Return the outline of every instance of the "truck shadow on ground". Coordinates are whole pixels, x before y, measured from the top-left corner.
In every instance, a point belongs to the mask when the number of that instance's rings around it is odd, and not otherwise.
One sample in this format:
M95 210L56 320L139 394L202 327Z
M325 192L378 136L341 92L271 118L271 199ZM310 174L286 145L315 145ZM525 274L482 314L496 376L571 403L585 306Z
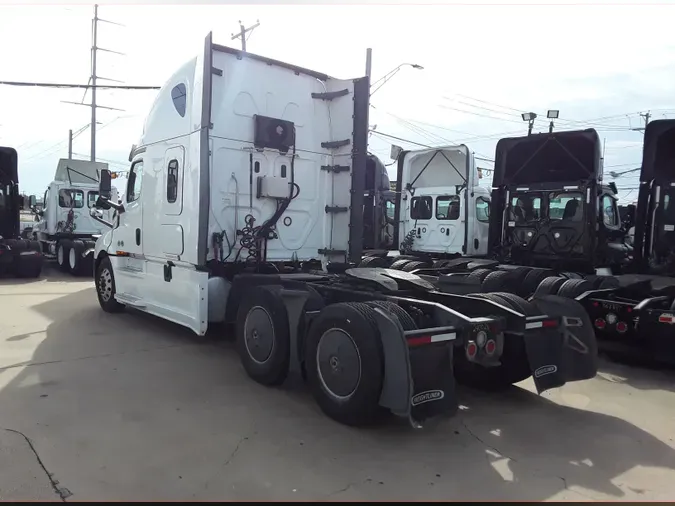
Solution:
M19 278L15 276L7 275L0 276L0 286L27 285L44 282L53 283L73 282L82 281L91 281L93 287L93 275L82 275L74 276L68 273L62 271L54 264L45 262L41 274L38 278Z
M308 393L295 382L284 388L264 388L246 377L231 343L200 338L174 324L136 312L112 316L99 310L94 289L87 289L32 307L51 321L29 364L21 363L0 370L1 376L26 365L0 392L1 426L22 431L33 440L46 468L61 480L67 466L68 485L76 500L130 498L139 497L133 485L153 475L155 499L271 498L263 482L278 480L306 485L288 496L296 499L375 500L543 500L565 491L571 499L644 497L644 501L666 492L630 485L630 472L675 476L675 449L625 420L604 414L562 406L515 386L503 394L488 394L460 388L460 411L455 417L430 424L424 431L414 431L394 421L376 429L352 429L332 422L319 411ZM233 495L235 486L247 485L248 495ZM78 495L78 486L86 483L90 494ZM287 496L275 491L274 499L282 500ZM193 464L197 453L203 466ZM100 489L92 489L89 483L100 483ZM172 471L184 461L183 471Z
M675 367L667 364L657 363L651 360L637 359L639 360L632 360L624 354L620 358L610 354L607 359L601 361L598 377L602 380L614 383L618 383L627 385L638 390L652 391L653 390L661 390L675 393Z

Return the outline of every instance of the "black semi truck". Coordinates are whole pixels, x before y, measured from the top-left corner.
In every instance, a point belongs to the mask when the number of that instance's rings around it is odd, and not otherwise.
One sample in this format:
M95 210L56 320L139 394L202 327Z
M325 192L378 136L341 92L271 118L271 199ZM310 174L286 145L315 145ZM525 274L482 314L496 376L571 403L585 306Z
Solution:
M16 149L9 147L0 147L0 275L28 278L35 278L40 276L43 262L39 244L35 241L20 238L20 211L34 204L34 197L27 199L19 194L18 175L18 155Z

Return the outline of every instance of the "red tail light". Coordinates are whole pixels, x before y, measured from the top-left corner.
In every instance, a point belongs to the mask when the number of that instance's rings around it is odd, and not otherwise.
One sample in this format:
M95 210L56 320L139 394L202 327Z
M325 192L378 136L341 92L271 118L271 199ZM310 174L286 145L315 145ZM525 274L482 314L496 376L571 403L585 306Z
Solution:
M606 326L606 323L604 319L601 318L597 318L594 323L596 328L603 330Z
M616 330L620 333L625 333L628 329L628 327L626 323L624 322L618 322L616 325Z
M496 350L496 343L494 340L490 339L491 340L488 340L485 346L485 350L488 355L493 355Z
M478 346L472 341L467 344L466 351L468 357L473 359L476 355L478 351Z

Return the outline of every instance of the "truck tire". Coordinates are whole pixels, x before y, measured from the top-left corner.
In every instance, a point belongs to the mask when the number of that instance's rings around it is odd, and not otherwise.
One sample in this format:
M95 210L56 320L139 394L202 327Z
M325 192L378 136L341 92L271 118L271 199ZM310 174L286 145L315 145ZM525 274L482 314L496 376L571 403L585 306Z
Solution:
M273 286L257 286L247 291L239 306L236 324L236 343L241 362L249 377L261 384L267 386L274 386L282 384L288 376L290 359L290 332L288 314L282 298L278 293L279 287Z
M544 279L539 285L534 292L534 296L553 295L557 294L560 288L568 279L556 276L549 276Z
M27 257L17 256L16 273L19 278L24 278L28 279L33 278L39 278L41 274L43 261L41 256L25 256Z
M384 411L379 404L384 376L384 357L378 328L373 315L374 309L365 303L336 303L325 307L312 324L307 337L305 349L305 362L307 370L308 381L312 394L320 408L327 416L341 423L352 426L360 426L372 424L380 420Z
M468 274L468 278L475 280L480 284L482 284L482 283L487 276L494 271L493 271L489 269L476 269Z
M116 288L113 270L109 257L105 256L99 264L96 272L95 283L98 300L101 307L105 312L112 313L118 313L123 311L125 306L117 301L114 297L116 293Z
M378 267L383 268L387 267L388 263L386 259L381 257L375 256L368 256L363 258L358 267L372 267L370 268Z
M510 285L515 289L516 285L513 273L506 271L493 271L486 276L481 284L481 290L486 293L503 291Z
M524 340L521 336L513 334L506 334L500 365L492 367L485 367L468 361L463 353L454 353L455 377L459 383L475 388L488 391L499 391L507 388L530 377L531 371ZM474 295L487 299L524 314L526 316L533 316L539 313L535 305L513 294L505 293L482 293Z
M83 241L79 240L72 241L72 244L68 256L69 269L70 273L74 276L78 276L82 275L85 268L85 260L82 256L85 250L85 245Z
M69 258L70 250L72 246L72 242L68 239L57 242L56 247L56 254L58 267L64 272L70 272L70 267Z
M404 331L415 330L418 328L414 320L410 315L410 314L397 304L389 301L374 301L366 303L372 307L376 306L381 308L397 318L401 325Z
M594 289L593 284L589 281L582 279L569 279L560 286L557 295L568 298L575 298L587 291L590 291Z
M521 284L517 294L523 297L528 297L533 294L544 279L554 275L553 271L551 271L544 269L531 269L526 275Z
M390 267L392 269L402 270L405 265L411 261L410 259L400 259L402 260L397 260L392 263Z
M407 272L411 272L415 270L420 269L428 268L429 264L427 262L421 261L411 261L407 263L400 269L403 271Z

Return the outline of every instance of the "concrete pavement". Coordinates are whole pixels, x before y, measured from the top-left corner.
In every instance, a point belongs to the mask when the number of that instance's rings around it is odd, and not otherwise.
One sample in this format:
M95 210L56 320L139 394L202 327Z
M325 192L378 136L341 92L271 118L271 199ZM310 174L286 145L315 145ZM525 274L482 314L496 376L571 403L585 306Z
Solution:
M344 427L326 418L300 384L270 390L248 380L230 343L197 338L189 331L138 312L111 316L99 310L91 280L78 280L51 272L39 281L0 280L0 500L530 500L663 500L675 499L675 372L643 370L606 362L597 379L568 385L538 398L529 380L501 396L460 389L462 406L458 415L415 432L395 423L369 431Z

